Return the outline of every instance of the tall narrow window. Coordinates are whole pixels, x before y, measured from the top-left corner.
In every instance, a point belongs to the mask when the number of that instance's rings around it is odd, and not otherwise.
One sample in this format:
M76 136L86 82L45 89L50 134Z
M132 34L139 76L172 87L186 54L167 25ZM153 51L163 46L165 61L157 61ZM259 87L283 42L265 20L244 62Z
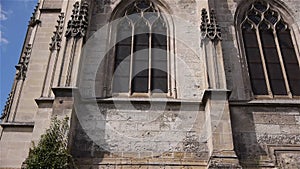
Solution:
M269 4L259 1L252 3L245 15L241 26L244 46L246 55L252 90L255 95L283 96L300 96L300 70L298 57L291 36L291 32L287 24L283 20L279 12L271 8Z
M128 93L131 95L135 93L146 93L150 94L155 93L168 93L168 86L167 53L168 43L166 23L158 8L156 7L154 3L149 0L136 0L125 9L124 14L117 28L117 43L115 47L115 70L113 82L113 93Z

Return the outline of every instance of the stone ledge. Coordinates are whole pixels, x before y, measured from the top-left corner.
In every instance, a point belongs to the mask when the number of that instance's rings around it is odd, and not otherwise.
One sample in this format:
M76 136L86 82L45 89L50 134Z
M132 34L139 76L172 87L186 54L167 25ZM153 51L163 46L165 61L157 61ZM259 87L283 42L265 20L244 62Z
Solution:
M50 98L40 97L42 98L35 99L35 101L39 108L52 108L54 100L54 98Z
M231 93L231 91L226 89L206 89L204 92L202 100L204 104L210 99L211 100L224 101L228 101L228 99Z
M44 8L44 7L40 9L41 13L60 13L61 12L61 8Z
M231 107L232 106L272 106L270 107L277 106L288 106L290 107L295 106L299 106L300 104L300 100L296 99L279 99L269 100L265 100L261 99L263 100L259 100L243 101L229 101Z
M74 97L74 95L78 93L78 88L74 87L54 87L53 89L52 87L53 94L54 92L55 97Z
M196 99L179 99L164 97L161 98L157 97L119 97L101 98L95 97L85 98L81 98L81 101L87 103L92 102L103 103L122 102L134 102L138 103L147 102L167 103L182 104L197 104L202 105L206 102L209 97L209 99L220 100L228 100L228 98L231 92L230 90L222 89L205 89L201 98L201 99L194 100Z
M154 159L156 158L150 159L128 159L108 158L103 158L105 159L99 158L88 158L84 159L82 158L76 159L75 157L75 161L77 161L79 166L86 165L100 165L98 166L107 165L112 165L123 166L121 165L128 166L137 166L135 165L142 166L162 166L160 165L167 166L190 166L188 167L195 166L201 166L206 167L207 165L207 161L203 160L192 160L178 159L176 160L163 158L165 159L160 158Z
M34 126L34 122L1 122L0 125L1 126L4 128L5 127L22 127L26 128L31 127L33 128Z

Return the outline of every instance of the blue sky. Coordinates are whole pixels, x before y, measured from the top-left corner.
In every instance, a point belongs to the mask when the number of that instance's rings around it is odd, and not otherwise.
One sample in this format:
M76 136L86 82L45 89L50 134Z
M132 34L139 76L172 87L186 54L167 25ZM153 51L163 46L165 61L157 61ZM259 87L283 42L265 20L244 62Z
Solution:
M20 55L25 36L27 29L28 22L36 5L38 0L0 0L0 61L0 85L1 105L0 109L1 115L8 95L11 89L15 73L15 66L18 62Z

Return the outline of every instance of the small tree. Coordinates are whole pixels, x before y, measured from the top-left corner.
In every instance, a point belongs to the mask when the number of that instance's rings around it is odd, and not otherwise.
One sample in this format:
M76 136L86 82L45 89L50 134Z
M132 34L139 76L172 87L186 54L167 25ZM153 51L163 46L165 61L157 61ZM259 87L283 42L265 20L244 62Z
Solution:
M46 130L46 133L42 135L40 141L36 147L33 142L33 148L30 149L28 158L26 159L22 168L29 169L36 169L40 168L45 169L63 169L74 168L74 164L73 159L69 152L67 148L68 138L69 127L68 122L69 118L67 117L63 120L58 120L56 116L52 118L50 128Z

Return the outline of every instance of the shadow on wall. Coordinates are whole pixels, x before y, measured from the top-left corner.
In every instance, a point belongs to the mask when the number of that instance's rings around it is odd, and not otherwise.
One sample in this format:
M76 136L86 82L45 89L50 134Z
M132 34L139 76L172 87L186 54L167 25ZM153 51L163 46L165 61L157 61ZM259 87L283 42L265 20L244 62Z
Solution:
M239 51L237 38L236 33L234 16L236 11L236 7L242 0L234 0L234 2L227 0L222 2L216 1L209 1L209 5L211 9L215 9L216 12L217 22L220 25L222 34L222 50L224 61L225 72L226 78L227 88L232 91L230 98L230 100L249 100L251 95L248 83L245 78L248 75L243 70L245 67L245 62L242 58Z
M255 124L253 114L251 110L245 110L244 108L238 107L232 107L230 113L231 111L231 121L233 133L234 145L235 150L240 161L240 165L243 167L256 167L260 165L261 163L260 161L262 156L266 156L268 154L267 153L261 146L258 142L257 130Z
M75 161L76 166L79 168L88 167L88 168L93 166L93 164L99 164L105 156L109 156L109 151L104 149L101 147L106 147L105 136L105 121L106 115L102 115L100 120L98 115L98 117L90 113L90 110L86 110L86 118L83 119L80 114L73 112L74 119L72 122L73 126L71 132L72 130L71 147L71 153ZM94 134L93 137L97 137L99 140L95 140L95 138L90 138L91 134ZM90 121L91 128L88 128L89 122ZM100 128L96 129L94 125L96 125ZM96 120L98 124L93 124ZM80 120L77 118L81 118ZM99 119L98 121L95 119Z
M230 100L249 100L250 96L250 91L244 83L245 83L244 77L246 77L245 73L243 70L244 60L241 58L237 44L238 44L235 29L235 20L234 15L236 11L235 7L242 2L239 0L234 0L233 2L228 0L222 2L216 1L209 1L210 8L215 8L216 13L217 21L221 28L222 34L222 49L224 60L225 71L227 84L227 88L232 91L230 98ZM242 167L249 167L248 164L251 164L251 166L259 166L259 161L261 156L266 156L267 154L265 150L258 144L255 126L252 112L248 111L244 111L247 109L241 108L231 107L230 113L231 121L234 143L234 148L240 161Z

